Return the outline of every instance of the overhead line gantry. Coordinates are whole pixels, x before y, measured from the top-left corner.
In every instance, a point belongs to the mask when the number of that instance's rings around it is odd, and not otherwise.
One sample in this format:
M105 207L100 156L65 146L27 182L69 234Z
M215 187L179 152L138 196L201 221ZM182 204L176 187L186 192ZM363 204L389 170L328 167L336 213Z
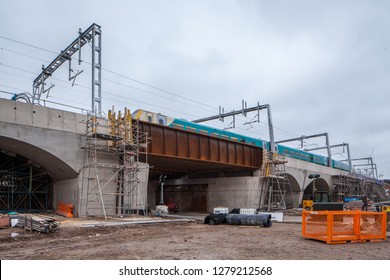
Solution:
M55 85L51 85L47 89L45 81L63 64L67 61L69 61L69 81L72 81L73 86L75 79L83 71L80 71L74 74L71 66L72 56L78 51L78 62L80 66L82 61L81 56L81 48L87 43L91 43L92 51L92 107L91 109L92 113L101 116L101 104L102 98L101 94L102 90L102 79L101 75L102 67L102 42L101 38L102 34L100 26L94 23L87 29L83 33L79 28L79 36L46 67L42 66L42 72L33 82L33 94L32 103L39 103L42 98L42 94L47 93L46 100L48 97L49 91Z

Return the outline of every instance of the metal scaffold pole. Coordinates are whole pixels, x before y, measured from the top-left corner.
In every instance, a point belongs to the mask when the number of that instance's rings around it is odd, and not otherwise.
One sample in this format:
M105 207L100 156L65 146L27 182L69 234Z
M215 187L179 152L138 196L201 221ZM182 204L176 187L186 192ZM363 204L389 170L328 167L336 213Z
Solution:
M119 112L109 111L107 120L97 118L96 114L87 120L87 130L85 150L87 159L85 169L89 175L83 179L83 189L86 189L86 211L87 215L103 213L105 218L110 215L139 214L140 209L146 215L145 202L141 196L138 177L140 153L147 153L142 149L148 145L148 137L146 133L140 133L138 121L133 121L129 110L125 108L124 113ZM94 168L94 172L90 171Z

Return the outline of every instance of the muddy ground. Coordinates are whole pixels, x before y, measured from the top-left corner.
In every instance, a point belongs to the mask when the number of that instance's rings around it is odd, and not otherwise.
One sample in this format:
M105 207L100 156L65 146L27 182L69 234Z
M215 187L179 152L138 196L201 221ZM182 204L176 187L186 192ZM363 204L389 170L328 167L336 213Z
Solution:
M55 233L45 234L32 233L19 228L0 229L0 258L4 260L9 259L40 259L44 260L55 259L99 259L103 260L112 259L140 260L151 259L183 260L234 259L255 259L278 260L290 259L299 260L315 260L360 259L368 260L385 259L390 259L390 242L349 243L340 245L328 245L320 241L308 240L301 237L301 223L274 223L271 228L222 225L215 226L205 225L200 222L181 222L174 223L82 228L78 226L60 226ZM20 235L15 238L10 237L13 231Z

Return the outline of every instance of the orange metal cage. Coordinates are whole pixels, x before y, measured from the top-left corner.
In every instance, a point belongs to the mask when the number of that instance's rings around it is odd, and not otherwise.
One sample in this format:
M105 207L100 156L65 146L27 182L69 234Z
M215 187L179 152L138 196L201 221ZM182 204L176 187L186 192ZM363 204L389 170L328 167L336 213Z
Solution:
M386 241L386 213L384 212L343 211L302 211L302 237L324 241L328 244L340 244L348 242L346 241L355 242L378 241Z

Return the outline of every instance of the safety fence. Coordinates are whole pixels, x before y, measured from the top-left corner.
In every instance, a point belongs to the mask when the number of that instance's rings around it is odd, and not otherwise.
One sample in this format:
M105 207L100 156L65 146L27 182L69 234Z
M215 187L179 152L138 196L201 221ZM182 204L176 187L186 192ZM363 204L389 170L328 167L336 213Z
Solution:
M386 240L386 213L384 212L343 211L302 211L302 237L307 238L324 241L328 244L340 244L348 242L384 241Z

